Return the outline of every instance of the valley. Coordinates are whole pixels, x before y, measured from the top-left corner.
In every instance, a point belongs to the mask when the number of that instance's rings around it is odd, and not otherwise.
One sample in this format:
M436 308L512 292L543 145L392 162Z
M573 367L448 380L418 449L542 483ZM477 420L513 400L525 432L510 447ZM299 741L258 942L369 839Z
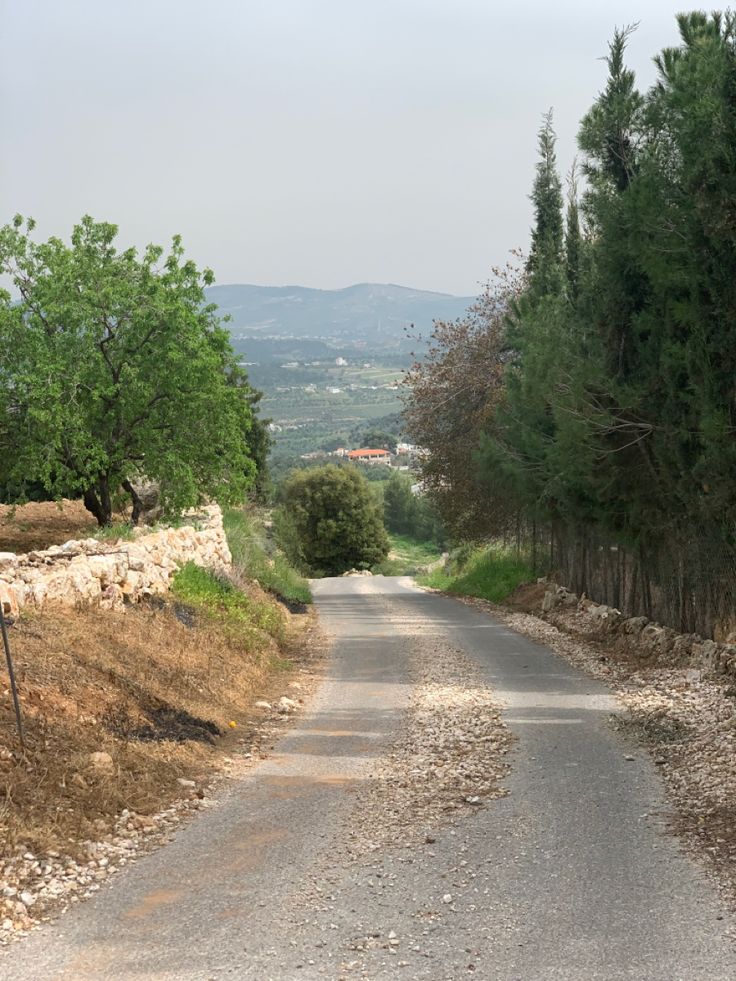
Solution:
M303 454L353 444L360 429L373 422L380 428L396 429L401 408L400 395L401 367L368 363L340 366L330 365L285 367L274 373L279 384L263 386L262 416L271 420L270 431L273 442L272 463L278 470Z
M426 345L435 320L453 320L462 316L474 299L392 285L363 283L337 290L319 290L300 287L262 287L245 284L209 287L206 298L217 305L231 333L232 344L254 387L263 392L260 415L271 422L272 468L278 475L297 463L302 455L354 443L367 426L399 434L400 389L403 372Z

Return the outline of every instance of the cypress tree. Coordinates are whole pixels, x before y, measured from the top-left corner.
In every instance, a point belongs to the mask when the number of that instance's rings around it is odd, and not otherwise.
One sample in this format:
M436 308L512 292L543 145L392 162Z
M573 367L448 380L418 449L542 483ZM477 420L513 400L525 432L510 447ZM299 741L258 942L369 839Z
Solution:
M577 175L577 165L574 161L568 177L568 190L565 226L565 270L569 300L574 304L578 298L580 287L582 252L582 242L578 198Z
M554 288L554 277L557 267L561 264L563 251L563 206L562 187L557 168L556 151L556 136L553 125L553 116L551 108L543 117L543 122L538 134L538 149L539 157L536 167L536 174L530 198L533 204L534 220L527 269L533 279L537 278L539 292L544 293Z

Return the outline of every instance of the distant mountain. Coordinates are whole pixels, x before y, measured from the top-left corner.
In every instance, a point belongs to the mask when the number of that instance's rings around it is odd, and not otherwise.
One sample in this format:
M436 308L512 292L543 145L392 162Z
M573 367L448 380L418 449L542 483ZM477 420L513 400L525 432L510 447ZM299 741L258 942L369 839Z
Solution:
M271 338L318 339L342 346L373 347L377 344L395 348L404 346L404 328L412 324L423 335L428 335L434 319L449 320L462 315L475 298L412 289L396 285L363 283L337 290L322 290L296 286L266 287L251 285L226 285L210 287L206 292L208 300L217 304L221 313L232 317L229 327L236 340Z

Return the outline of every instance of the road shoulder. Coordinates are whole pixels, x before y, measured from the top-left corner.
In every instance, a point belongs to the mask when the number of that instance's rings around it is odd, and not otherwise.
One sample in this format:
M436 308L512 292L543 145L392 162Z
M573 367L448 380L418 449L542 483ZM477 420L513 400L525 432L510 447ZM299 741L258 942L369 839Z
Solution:
M682 666L647 664L616 649L609 640L578 636L565 630L564 618L554 625L538 616L476 598L458 597L461 602L494 618L520 634L545 646L588 676L604 683L614 692L620 709L610 722L632 745L645 748L662 778L671 811L666 826L698 860L731 910L736 910L736 688L721 676L704 677L701 671Z

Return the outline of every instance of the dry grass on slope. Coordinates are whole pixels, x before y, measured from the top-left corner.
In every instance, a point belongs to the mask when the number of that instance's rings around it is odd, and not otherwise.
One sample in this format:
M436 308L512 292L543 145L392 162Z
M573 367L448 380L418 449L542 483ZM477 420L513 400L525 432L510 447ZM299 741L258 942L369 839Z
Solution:
M69 540L90 537L97 531L97 523L81 501L64 500L58 503L52 502L29 503L21 506L0 505L0 551L11 551L20 553L45 548L55 544L62 544Z
M6 675L0 685L0 855L57 848L72 854L76 843L104 836L124 807L143 815L157 811L183 793L177 777L204 780L218 753L246 734L254 702L276 684L283 687L289 663L285 653L296 629L286 610L264 594L248 598L269 629L260 627L252 615L239 622L199 605L174 601L158 608L146 605L103 615L97 609L24 614L10 632L26 728L27 753L19 751ZM109 753L113 765L95 766L90 754Z

